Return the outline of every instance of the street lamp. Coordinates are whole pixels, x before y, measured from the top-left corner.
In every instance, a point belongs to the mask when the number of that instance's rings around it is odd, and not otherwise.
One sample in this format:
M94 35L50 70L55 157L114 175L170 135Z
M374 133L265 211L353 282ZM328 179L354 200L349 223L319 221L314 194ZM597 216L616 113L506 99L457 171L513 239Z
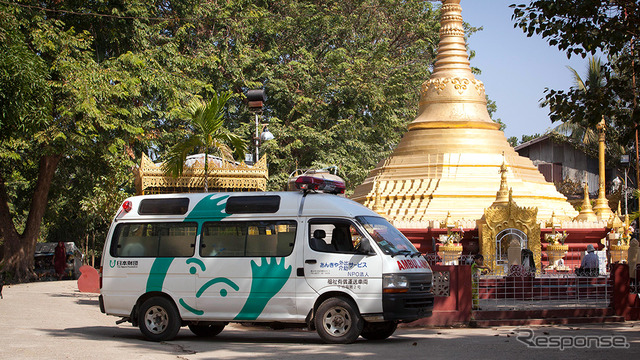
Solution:
M622 155L620 159L620 163L624 166L625 173L624 178L624 188L625 208L625 215L629 214L628 213L628 209L627 188L627 174L629 163L629 155Z
M266 100L266 95L263 89L248 90L246 96L247 97L249 110L255 114L255 135L254 139L255 151L254 165L259 161L259 147L261 142L266 141L273 140L275 137L268 129L266 124L260 124L259 119L259 115L262 114L263 105ZM262 133L260 133L260 125L264 126Z

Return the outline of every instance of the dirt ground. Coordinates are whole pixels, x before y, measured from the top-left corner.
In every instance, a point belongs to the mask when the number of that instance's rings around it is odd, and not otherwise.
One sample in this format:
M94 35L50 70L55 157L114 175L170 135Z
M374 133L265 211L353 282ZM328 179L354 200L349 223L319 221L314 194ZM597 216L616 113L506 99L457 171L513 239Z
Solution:
M252 357L263 359L315 359L342 358L437 359L441 358L480 359L512 358L525 359L594 359L637 358L640 350L640 322L629 322L618 324L567 326L539 326L523 328L506 327L477 329L463 328L420 328L400 329L390 338L384 341L368 341L361 339L351 345L329 345L322 343L316 333L303 330L278 330L234 324L230 325L217 337L210 339L197 338L184 327L174 341L155 343L144 340L139 330L128 323L116 325L118 318L104 315L99 311L97 294L78 293L76 281L54 281L5 286L0 304L0 359L242 359ZM553 341L565 341L567 349L562 350L548 344ZM615 346L601 347L613 338L619 343ZM585 347L577 341L592 339ZM535 341L525 342L528 335L534 336ZM593 342L603 340L599 348Z

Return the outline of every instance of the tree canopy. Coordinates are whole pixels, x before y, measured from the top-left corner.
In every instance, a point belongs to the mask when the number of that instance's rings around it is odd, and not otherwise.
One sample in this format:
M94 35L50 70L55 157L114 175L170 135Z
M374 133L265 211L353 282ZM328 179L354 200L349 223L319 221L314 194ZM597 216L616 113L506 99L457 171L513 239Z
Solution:
M578 82L568 90L546 89L543 104L549 105L551 120L574 123L587 129L595 129L596 124L604 117L607 123L607 136L608 142L621 145L628 150L638 146L633 144L637 126L640 121L640 110L639 106L640 86L635 77L640 73L639 50L635 42L640 32L640 2L633 0L532 0L527 4L510 5L514 10L513 16L514 26L520 28L529 36L540 36L547 40L549 44L566 52L567 56L578 55L583 57L600 53L605 55L607 59L600 64L591 63L589 73L596 76L587 76L582 83Z
M0 225L4 254L0 271L9 272L17 279L29 278L33 263L32 252L38 239L77 241L91 234L103 238L110 218L123 198L134 191L131 171L144 153L160 161L165 159L171 147L190 132L188 121L179 115L194 97L210 98L214 93L229 91L237 95L229 101L223 126L248 140L253 134L253 122L242 95L249 89L264 88L268 95L263 115L277 139L264 144L261 150L268 155L271 189L282 189L290 172L296 169L337 164L350 189L360 183L374 164L391 152L416 114L420 83L428 79L438 40L439 13L432 3L414 0L350 0L339 2L217 0L133 1L20 1L0 3Z

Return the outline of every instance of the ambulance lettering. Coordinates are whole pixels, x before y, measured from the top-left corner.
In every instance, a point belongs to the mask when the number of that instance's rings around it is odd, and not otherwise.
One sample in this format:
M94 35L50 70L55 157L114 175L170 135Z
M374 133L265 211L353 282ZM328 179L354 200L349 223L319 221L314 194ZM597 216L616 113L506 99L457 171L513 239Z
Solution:
M404 260L398 260L397 262L399 270L418 269L428 268L428 264L426 260L422 259L406 259Z

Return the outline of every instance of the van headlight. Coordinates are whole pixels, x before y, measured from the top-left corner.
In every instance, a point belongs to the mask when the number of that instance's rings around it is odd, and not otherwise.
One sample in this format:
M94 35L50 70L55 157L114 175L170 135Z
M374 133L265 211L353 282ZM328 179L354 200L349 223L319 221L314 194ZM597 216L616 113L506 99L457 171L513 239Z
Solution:
M383 274L383 293L401 293L408 292L409 288L409 282L406 276L401 275L397 274Z

